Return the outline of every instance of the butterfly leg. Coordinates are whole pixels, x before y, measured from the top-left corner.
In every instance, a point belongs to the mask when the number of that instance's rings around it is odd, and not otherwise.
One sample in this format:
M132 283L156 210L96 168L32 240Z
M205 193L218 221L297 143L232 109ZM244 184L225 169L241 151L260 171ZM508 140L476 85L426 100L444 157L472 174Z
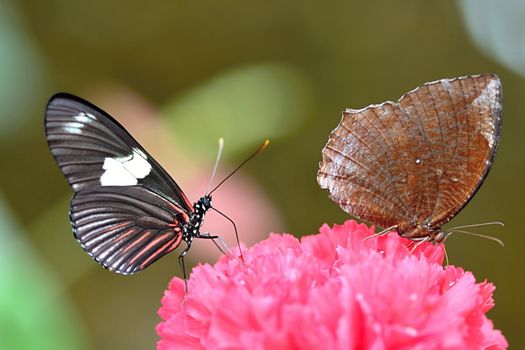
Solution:
M230 257L234 257L232 255L229 247L221 236L213 235L212 235L208 233L200 233L198 237L199 238L207 239L211 239L214 244L221 252L223 254ZM222 247L217 243L216 239L219 240L222 245Z
M393 225L377 233L375 233L362 239L363 242L371 238L376 237L382 236L391 231L395 229L397 229L397 225Z
M191 244L187 244L187 246L181 253L178 258L180 268L181 268L185 285L185 290L186 294L188 292L187 277L185 266L184 258L189 250L191 246Z
M206 233L199 233L199 236L198 234L197 238L210 239L222 239L221 237L216 235L211 235L210 233L204 232Z
M409 252L411 255L416 249L416 248L425 242L427 242L431 241L431 237L429 236L418 239L412 239L413 242L418 242L414 244L414 243L411 242L409 246L407 246L407 248L410 246L413 246L412 247Z
M241 260L242 261L244 262L244 258L243 256L237 229L235 222L230 218L220 211L213 207L211 209L213 210L228 220L232 225L234 229L235 235L236 236L237 246L239 247L239 251Z

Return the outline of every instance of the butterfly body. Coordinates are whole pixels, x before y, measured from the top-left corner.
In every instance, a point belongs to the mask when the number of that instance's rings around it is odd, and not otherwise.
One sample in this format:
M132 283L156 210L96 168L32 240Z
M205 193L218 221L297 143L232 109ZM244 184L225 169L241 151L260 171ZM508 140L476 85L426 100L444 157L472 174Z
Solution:
M70 219L75 237L86 252L107 269L122 274L130 274L140 271L179 246L182 240L188 245L178 258L183 259L195 238L217 238L200 232L204 217L212 204L210 195L205 195L192 205L174 180L120 124L107 113L81 98L69 94L59 93L51 98L46 108L45 129L49 148L74 193L70 208Z
M208 210L212 208L212 200L211 196L207 195L201 198L195 203L193 207L193 211L190 216L188 221L182 224L182 238L189 246L194 238L200 238L200 229L202 225L205 215Z
M440 227L431 227L429 223L430 221L430 217L426 223L418 224L412 224L410 227L406 228L401 225L397 226L396 229L400 236L414 240L428 240L433 242L438 243L442 242L446 237L446 232L442 231Z

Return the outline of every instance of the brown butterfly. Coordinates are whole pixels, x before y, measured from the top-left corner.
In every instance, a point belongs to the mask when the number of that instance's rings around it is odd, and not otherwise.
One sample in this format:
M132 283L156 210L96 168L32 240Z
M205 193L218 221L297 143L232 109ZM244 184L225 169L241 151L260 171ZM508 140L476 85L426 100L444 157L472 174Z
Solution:
M418 241L442 242L448 235L440 227L451 220L468 202L479 188L490 170L500 140L502 120L502 91L500 79L493 73L449 79L443 79L425 84L405 94L396 102L389 101L357 110L348 109L343 112L342 120L330 136L323 151L317 178L319 185L330 192L330 198L349 214L384 228L395 229L401 236Z

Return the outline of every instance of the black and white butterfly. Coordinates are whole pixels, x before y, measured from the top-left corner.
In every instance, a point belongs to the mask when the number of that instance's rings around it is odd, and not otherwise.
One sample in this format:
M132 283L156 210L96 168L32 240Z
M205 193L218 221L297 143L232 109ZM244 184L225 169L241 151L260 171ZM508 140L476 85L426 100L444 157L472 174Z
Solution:
M193 238L215 239L220 237L199 232L205 215L212 206L211 194L218 186L209 192L192 205L175 181L121 125L108 114L92 104L78 97L60 92L49 100L45 115L45 131L50 150L74 192L71 202L70 219L75 237L86 252L107 269L122 274L132 274L146 268L155 261L176 248L183 240L187 245L178 258L186 278L183 259L190 248ZM254 155L264 148L266 142Z

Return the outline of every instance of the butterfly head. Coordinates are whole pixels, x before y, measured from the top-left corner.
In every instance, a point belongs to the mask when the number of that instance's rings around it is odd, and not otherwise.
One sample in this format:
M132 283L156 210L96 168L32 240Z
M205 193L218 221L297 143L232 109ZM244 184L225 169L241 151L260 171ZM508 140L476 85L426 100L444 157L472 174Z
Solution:
M206 213L212 206L212 200L211 195L206 195L202 197L194 204L193 209L194 209L193 213L190 217L188 224L191 227L194 234L198 234L198 230L202 223L204 219Z
M422 240L434 243L441 243L448 237L449 233L442 231L440 227L435 227L430 224L430 219L426 219L424 223L414 223L404 228L401 224L397 229L399 233L402 237L411 239L415 241L420 241Z
M439 243L443 243L450 234L450 232L447 232L440 230L433 236L433 238L432 242L439 244Z
M203 211L205 212L211 208L212 206L212 199L211 195L204 195L195 205L195 206L200 205L198 207Z

